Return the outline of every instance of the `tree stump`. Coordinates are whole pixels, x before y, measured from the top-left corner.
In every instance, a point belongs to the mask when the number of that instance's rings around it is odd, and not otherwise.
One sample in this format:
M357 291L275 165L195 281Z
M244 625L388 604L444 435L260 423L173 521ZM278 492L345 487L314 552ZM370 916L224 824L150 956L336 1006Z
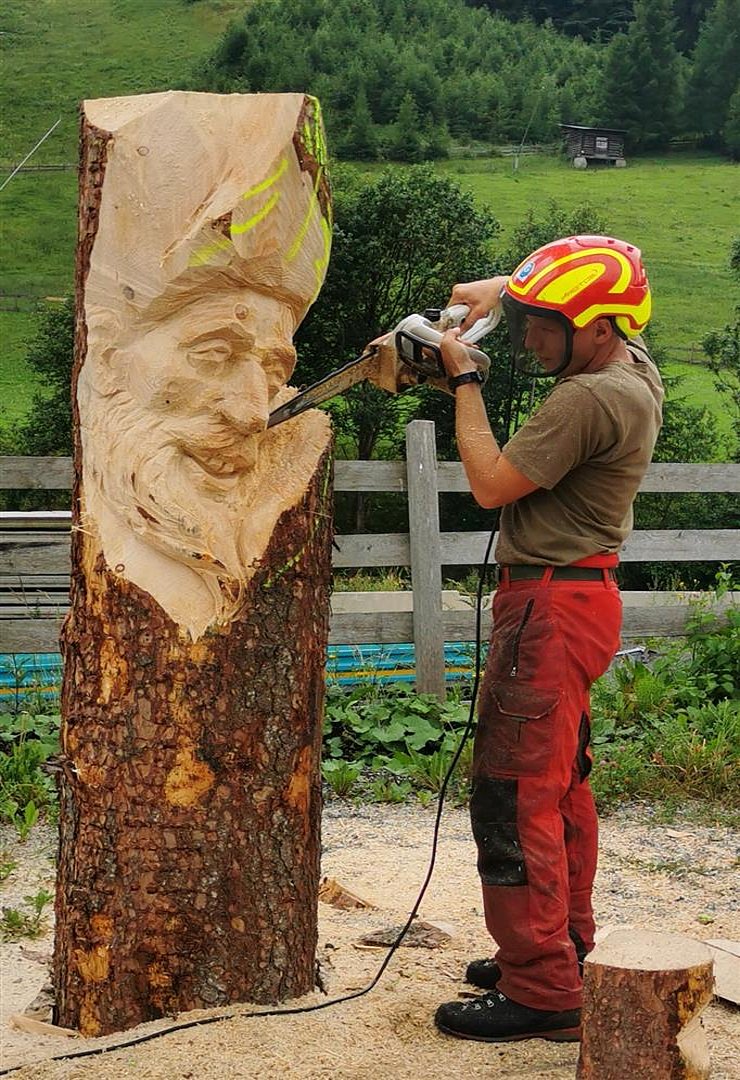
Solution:
M71 609L63 630L62 755L59 870L54 964L55 1022L91 1036L121 1030L162 1015L238 1001L272 1002L304 994L314 985L319 874L320 758L331 564L331 433L326 415L313 411L268 432L267 414L294 391L285 388L296 360L291 336L322 284L330 243L330 202L318 102L303 95L212 95L168 93L88 102L83 107L74 373L75 457Z
M642 931L625 930L613 932L592 951L584 965L584 995L582 1015L582 1037L577 1076L580 1080L703 1080L709 1075L709 1054L700 1014L713 997L713 966L709 950L701 943L679 935Z

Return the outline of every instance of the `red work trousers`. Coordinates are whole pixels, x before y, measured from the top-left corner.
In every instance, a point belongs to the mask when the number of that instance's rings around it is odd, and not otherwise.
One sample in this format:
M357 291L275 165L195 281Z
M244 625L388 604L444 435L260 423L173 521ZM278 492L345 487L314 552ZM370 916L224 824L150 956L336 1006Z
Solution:
M595 679L605 672L620 642L621 600L616 583L606 570L595 580L550 580L551 568L546 568L542 579L500 583L494 598L492 639L480 696L471 797L471 820L477 848L487 928L499 947L496 958L502 973L498 988L515 1002L539 1009L562 1011L580 1007L582 987L574 944L579 938L587 951L593 948L594 922L590 896L596 869L598 829L595 806L587 777L591 767L589 690Z

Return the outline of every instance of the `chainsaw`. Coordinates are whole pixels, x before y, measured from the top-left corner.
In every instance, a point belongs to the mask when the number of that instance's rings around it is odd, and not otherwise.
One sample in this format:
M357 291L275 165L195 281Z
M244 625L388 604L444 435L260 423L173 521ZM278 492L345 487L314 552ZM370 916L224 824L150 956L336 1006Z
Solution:
M429 383L451 394L439 347L443 335L448 329L461 325L469 310L466 305L454 305L445 309L427 308L423 313L406 316L387 336L369 344L361 355L313 384L270 413L267 424L269 428L293 418L366 380L391 393L396 393L424 383ZM485 381L490 367L490 357L473 346L497 325L501 312L497 309L480 319L458 339L467 347L473 362Z

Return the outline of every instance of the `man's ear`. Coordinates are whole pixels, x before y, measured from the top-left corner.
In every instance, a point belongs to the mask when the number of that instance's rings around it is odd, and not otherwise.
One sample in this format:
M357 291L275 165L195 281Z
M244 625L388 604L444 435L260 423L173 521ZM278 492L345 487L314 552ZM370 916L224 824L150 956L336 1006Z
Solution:
M594 339L597 344L603 344L609 340L614 334L614 328L610 319L606 318L598 318L594 324Z

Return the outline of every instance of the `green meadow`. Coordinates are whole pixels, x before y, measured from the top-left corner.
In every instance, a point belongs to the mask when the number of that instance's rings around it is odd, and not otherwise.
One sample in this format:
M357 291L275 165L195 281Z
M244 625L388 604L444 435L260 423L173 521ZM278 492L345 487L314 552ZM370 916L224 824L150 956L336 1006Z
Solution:
M589 202L601 212L610 230L642 247L655 293L654 326L677 371L687 372L682 393L719 411L709 376L700 366L684 363L707 331L723 326L729 319L739 291L727 268L730 241L740 230L740 167L710 154L678 153L666 157L631 159L626 169L598 168L576 171L555 154L445 160L434 167L453 175L494 211L503 226L503 243L521 217L552 200L569 208ZM31 160L33 164L77 161L77 105L82 98L151 92L181 85L199 60L209 54L227 26L244 9L241 0L156 0L95 0L4 0L0 25L0 51L7 87L0 117L0 164L17 163L58 118L62 122ZM20 301L21 311L10 310L16 303L7 293L41 298L68 295L72 287L76 221L76 177L74 171L17 174L0 194L0 294L0 360L0 431L26 414L36 383L25 362L26 344L35 323L32 298ZM383 166L359 166L371 172Z
M666 157L632 160L626 169L600 167L574 171L560 157L544 155L449 160L434 166L451 175L494 211L502 226L503 242L523 216L553 200L567 208L589 203L601 212L610 230L642 247L655 296L653 324L661 344L672 360L669 372L683 374L682 395L717 412L726 429L726 416L717 403L710 376L699 365L686 363L692 352L698 357L702 335L728 322L740 291L728 268L729 241L740 229L740 167L708 154L678 154ZM0 211L12 208L12 214L3 213L3 264L0 273L0 291L54 297L68 294L72 287L76 220L76 178L73 172L17 175L0 195ZM25 343L33 327L33 312L0 311L0 427L24 415L33 393L33 378L25 363Z
M589 203L603 215L610 232L631 241L642 249L654 292L653 323L664 346L687 347L699 342L707 331L724 324L731 314L733 298L740 292L728 269L730 240L740 231L740 166L710 155L679 153L658 158L635 158L623 169L606 166L591 166L585 170L574 170L561 157L540 155L492 158L484 162L448 161L440 167L452 173L497 215L507 233L528 209L542 206L551 199L567 208Z

